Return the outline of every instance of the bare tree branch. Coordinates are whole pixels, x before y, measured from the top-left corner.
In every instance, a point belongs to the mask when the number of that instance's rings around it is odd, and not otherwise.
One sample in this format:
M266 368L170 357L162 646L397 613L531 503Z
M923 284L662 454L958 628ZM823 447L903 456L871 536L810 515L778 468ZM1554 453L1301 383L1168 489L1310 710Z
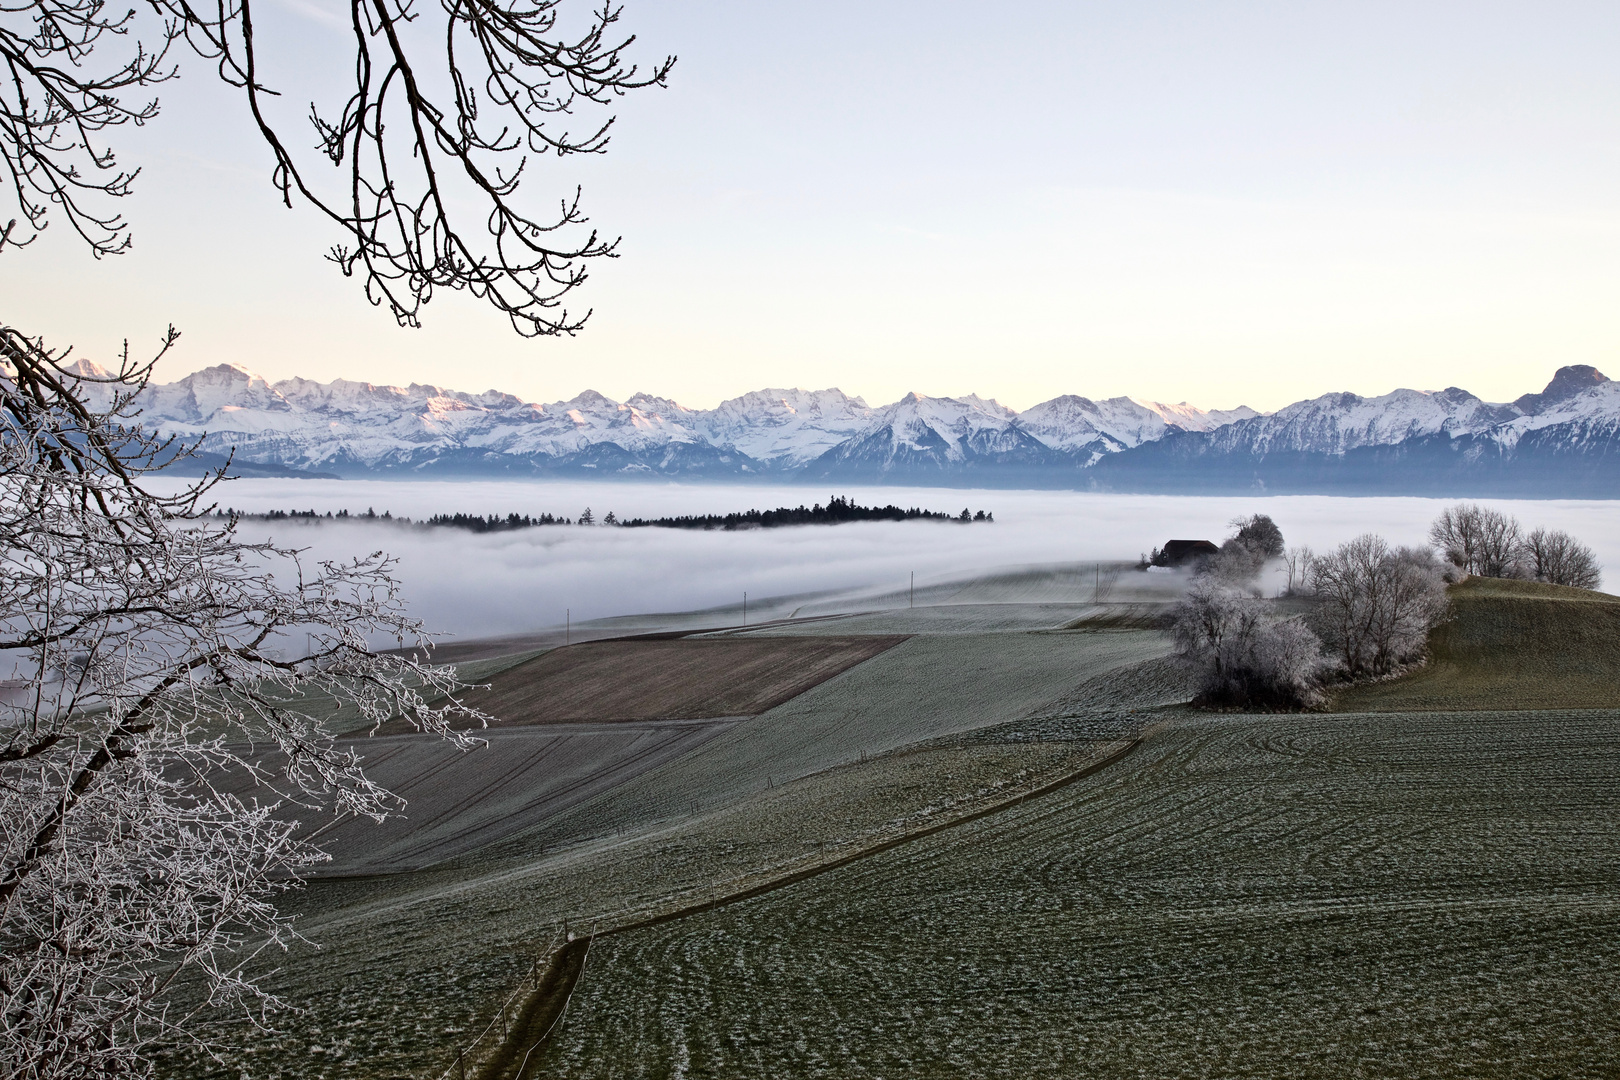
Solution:
M610 38L623 9L604 3L572 37L559 32L560 0L438 0L437 6L417 8L414 0L350 0L354 89L330 119L314 101L303 118L314 128L315 144L305 152L269 104L286 89L266 85L252 0L219 0L212 8L184 0L147 0L145 17L108 15L101 0L0 0L0 155L23 217L0 231L0 251L32 242L55 208L99 255L121 253L130 245L129 226L106 203L129 193L138 171L123 171L102 137L111 128L156 118L157 99L126 106L121 96L174 78L169 49L180 40L243 94L253 123L273 155L272 181L286 206L307 203L338 229L341 238L327 255L345 276L359 276L370 302L387 307L401 325L415 326L436 289L464 290L493 304L524 336L572 334L586 321L563 308L563 297L586 280L590 260L614 257L617 244L590 228L577 187L548 214L537 213L520 189L532 155L600 155L608 146L613 116L586 124L578 135L559 125L582 107L602 108L632 90L666 83L674 57L643 71L626 58L635 37ZM88 65L103 58L110 42L135 34L127 54L91 74ZM149 48L136 32L142 28L155 43Z
M381 818L399 801L366 778L354 749L338 743L325 718L344 704L370 729L395 716L456 740L451 718L485 719L464 705L454 671L372 649L372 637L432 649L420 626L405 613L385 555L307 566L298 551L237 541L234 520L213 518L206 500L219 475L204 476L172 496L151 493L141 480L190 448L147 436L139 427L138 403L153 362L131 362L126 348L118 371L106 374L0 326L0 661L27 690L0 700L0 1055L10 1076L31 1078L136 1075L153 1040L186 1038L187 1021L169 1016L166 996L183 970L203 977L213 1005L259 1013L276 1004L243 974L243 942L283 948L297 936L272 900L322 857L282 808L290 804ZM295 659L284 653L294 635L313 644Z

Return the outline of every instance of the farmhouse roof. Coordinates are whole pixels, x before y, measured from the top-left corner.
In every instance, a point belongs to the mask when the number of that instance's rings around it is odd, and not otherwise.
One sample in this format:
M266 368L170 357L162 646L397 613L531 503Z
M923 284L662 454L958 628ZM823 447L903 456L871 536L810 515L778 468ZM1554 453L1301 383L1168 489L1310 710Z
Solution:
M1173 567L1180 566L1192 561L1210 557L1220 552L1218 546L1207 540L1184 540L1174 539L1166 542L1162 550L1166 564Z

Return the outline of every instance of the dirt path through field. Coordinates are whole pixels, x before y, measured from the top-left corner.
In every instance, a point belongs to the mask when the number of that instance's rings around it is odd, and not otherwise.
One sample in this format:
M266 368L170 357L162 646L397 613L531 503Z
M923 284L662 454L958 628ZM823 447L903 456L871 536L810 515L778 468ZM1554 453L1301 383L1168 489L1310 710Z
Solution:
M501 1026L507 1034L477 1069L477 1080L533 1080L538 1070L541 1048L562 1018L575 986L583 974L590 946L595 940L640 930L694 916L769 894L919 840L998 814L1076 783L1127 757L1142 744L1145 733L1106 746L1102 757L1079 769L991 805L866 846L858 850L721 895L606 928L595 927L587 934L570 940L553 953L537 977L535 989L518 1008L511 1024ZM462 1056L440 1078L448 1080L456 1068L464 1068L470 1054Z

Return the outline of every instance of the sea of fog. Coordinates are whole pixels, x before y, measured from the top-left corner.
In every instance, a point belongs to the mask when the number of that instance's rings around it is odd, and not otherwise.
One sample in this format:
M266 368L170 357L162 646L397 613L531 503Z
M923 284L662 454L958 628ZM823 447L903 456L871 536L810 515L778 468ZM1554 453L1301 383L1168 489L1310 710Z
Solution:
M739 606L745 591L756 610L769 598L828 593L891 592L906 588L914 572L918 588L1031 565L1133 559L1170 538L1223 540L1233 517L1261 512L1276 519L1289 543L1325 550L1362 533L1374 531L1396 544L1419 544L1444 500L1408 498L1144 496L1068 492L841 486L834 492L791 486L587 482L339 481L236 479L215 490L219 504L245 511L301 510L391 513L420 520L436 513L541 514L577 517L588 506L599 520L611 510L621 518L729 512L813 503L839 493L866 505L891 503L959 514L963 507L993 512L995 524L960 525L925 521L816 526L730 532L561 526L480 535L454 529L413 529L362 522L343 524L243 523L244 538L277 540L325 559L385 550L399 559L398 573L413 608L433 631L464 638L518 633L601 617ZM1526 523L1566 529L1594 548L1603 564L1620 575L1620 501L1486 501Z

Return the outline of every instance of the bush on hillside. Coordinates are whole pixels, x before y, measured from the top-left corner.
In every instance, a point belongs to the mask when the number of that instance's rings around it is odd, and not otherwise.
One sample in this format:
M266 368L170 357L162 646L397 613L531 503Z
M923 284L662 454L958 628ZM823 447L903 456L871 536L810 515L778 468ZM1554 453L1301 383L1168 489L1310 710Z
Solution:
M1295 709L1314 707L1322 702L1320 686L1324 666L1319 639L1297 619L1277 615L1273 604L1227 586L1211 573L1196 580L1172 613L1176 655L1194 674L1200 705Z

